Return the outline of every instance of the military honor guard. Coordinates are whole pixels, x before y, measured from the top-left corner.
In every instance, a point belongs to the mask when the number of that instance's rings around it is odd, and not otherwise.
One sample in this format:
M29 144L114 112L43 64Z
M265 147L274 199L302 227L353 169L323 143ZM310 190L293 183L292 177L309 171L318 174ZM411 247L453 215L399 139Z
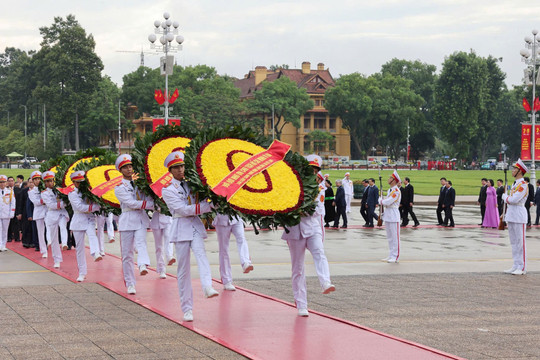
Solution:
M65 204L59 197L54 184L55 178L55 173L51 171L47 171L42 174L46 189L41 194L42 199L47 208L47 212L45 216L45 222L47 233L48 244L51 248L55 268L59 268L60 264L63 260L59 244L58 234L60 229L62 248L63 250L67 250L67 223L69 219L69 216L65 208Z
M515 275L522 275L526 274L526 236L527 212L525 208L525 203L528 198L528 186L523 177L529 171L520 158L513 166L512 176L516 179L508 194L503 194L502 198L506 206L505 222L507 222L511 247L512 249L513 263L513 267L503 272Z
M160 279L166 279L166 268L165 257L169 241L171 222L172 224L172 218L161 213L158 207L153 213L150 225L154 238L155 244L156 266L156 270ZM174 263L171 259L169 266Z
M206 298L210 298L220 295L212 286L211 271L205 250L204 241L207 237L205 228L199 216L212 210L211 204L205 201L198 201L197 196L193 193L184 179L185 166L183 152L176 151L168 155L165 160L164 165L173 176L171 182L162 192L163 199L166 203L173 218L170 235L172 241L175 245L178 265L177 270L177 278L182 310L184 315L184 321L193 321L193 294L190 271L190 248L193 252L197 261L203 293Z
M107 225L107 230L108 242L111 243L115 242L114 231L114 227L113 223L114 215L113 213L104 214L96 215L97 233L98 243L99 247L99 251L102 256L105 256L105 251L104 230L105 222Z
M346 213L350 213L351 211L351 202L353 198L354 192L353 186L353 182L350 178L350 173L346 172L344 177L342 181L342 185L345 193L346 209Z
M328 261L324 253L323 240L324 229L321 214L316 211L313 215L306 215L301 217L300 224L290 227L289 232L283 231L282 239L287 241L291 257L292 269L292 284L293 292L299 316L305 317L309 316L307 305L307 295L305 273L305 265L304 261L306 248L311 252L323 294L327 294L335 290L335 286L331 282ZM316 155L309 155L306 158L312 167L315 175L319 174L322 164L322 159ZM316 199L317 207L322 206L324 209L324 190L321 190ZM319 183L325 178L321 175L316 177Z
M397 171L394 171L388 179L388 183L390 187L387 192L387 197L379 197L379 205L384 206L383 219L385 226L387 238L389 246L389 256L381 260L390 263L396 263L399 261L400 251L400 216L399 207L401 200L401 194L398 185L401 181Z
M119 217L118 228L120 235L120 240L123 272L128 294L136 294L136 283L134 269L134 250L137 250L138 256L137 262L139 269L139 273L142 277L148 273L147 267L150 263L149 256L147 250L146 235L150 220L145 210L152 210L155 206L152 198L143 194L135 185L133 181L133 173L132 159L129 154L122 154L117 159L115 163L115 167L123 176L122 183L115 187L115 194L120 203L121 209L121 213Z
M83 198L79 191L80 183L85 181L85 171L75 171L70 176L75 188L68 195L68 197L74 213L70 223L70 229L73 233L75 239L76 249L76 255L79 273L77 280L79 282L84 281L87 274L87 267L85 253L85 233L89 241L90 252L95 261L101 261L102 257L99 252L98 241L96 233L96 216L92 213L100 210L100 206Z
M8 231L11 219L13 219L15 215L16 203L15 195L12 189L6 187L7 183L7 176L3 175L0 175L0 195L2 199L0 203L0 252L7 251L6 246L8 239Z
M217 214L213 221L212 225L215 227L219 246L219 266L221 278L225 290L232 291L236 290L232 282L231 264L229 254L229 246L231 233L235 236L241 265L244 273L248 273L254 269L250 258L248 246L245 236L243 221L236 216L231 218L227 215L221 214Z
M47 246L45 236L45 217L47 212L47 208L41 196L41 193L39 189L39 186L42 180L42 173L38 171L31 172L31 180L34 184L34 188L30 190L28 196L34 207L33 208L32 219L36 226L36 230L38 238L39 245L39 249L42 255L42 258L48 258Z

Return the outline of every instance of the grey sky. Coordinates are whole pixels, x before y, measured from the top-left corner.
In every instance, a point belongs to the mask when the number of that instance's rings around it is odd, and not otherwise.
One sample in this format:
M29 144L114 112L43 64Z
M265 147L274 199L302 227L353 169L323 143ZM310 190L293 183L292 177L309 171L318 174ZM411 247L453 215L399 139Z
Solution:
M381 65L393 58L419 60L436 65L439 72L445 56L457 51L475 50L479 56L503 57L501 68L507 75L507 84L520 84L524 67L518 51L525 46L523 40L535 28L540 29L540 10L540 2L529 1L473 0L408 0L260 1L160 0L152 1L30 0L4 1L0 15L0 52L10 45L26 50L39 49L40 38L39 27L52 25L54 16L74 15L86 31L93 34L97 43L96 51L105 64L104 72L120 85L124 74L134 71L139 66L139 53L120 53L115 50L151 51L146 37L153 32L153 20L162 19L163 11L169 11L172 20L180 21L181 34L185 37L184 50L175 54L178 65L206 64L216 68L218 73L241 77L256 65L287 64L298 68L304 60L311 62L313 67L322 61L335 77L354 72L369 74L380 71ZM156 68L159 63L159 56L146 55L145 65Z

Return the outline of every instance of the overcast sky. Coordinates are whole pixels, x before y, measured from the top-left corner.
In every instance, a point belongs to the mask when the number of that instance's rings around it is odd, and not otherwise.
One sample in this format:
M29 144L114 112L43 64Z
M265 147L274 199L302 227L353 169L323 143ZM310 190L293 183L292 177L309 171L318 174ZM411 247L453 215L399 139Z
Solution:
M241 77L257 65L287 64L292 68L299 68L304 60L311 62L313 69L319 61L329 68L334 77L354 72L369 74L380 71L382 65L393 58L417 60L435 65L439 72L444 58L456 51L468 51L472 49L480 56L502 58L501 68L507 75L507 84L521 84L524 66L518 51L524 47L524 38L535 28L540 29L540 1L500 0L327 0L298 1L180 0L129 1L109 0L17 0L4 3L0 15L0 53L8 46L29 50L38 50L40 41L39 27L52 25L55 16L74 14L84 29L95 37L97 53L105 64L104 72L120 86L124 75L138 69L140 58L138 53L115 52L119 50L151 51L147 37L153 30L153 20L162 20L164 11L171 13L171 19L180 22L180 32L185 38L184 49L176 54L176 60L179 65L207 64L216 68L218 73ZM145 55L145 65L154 68L159 65L159 56Z

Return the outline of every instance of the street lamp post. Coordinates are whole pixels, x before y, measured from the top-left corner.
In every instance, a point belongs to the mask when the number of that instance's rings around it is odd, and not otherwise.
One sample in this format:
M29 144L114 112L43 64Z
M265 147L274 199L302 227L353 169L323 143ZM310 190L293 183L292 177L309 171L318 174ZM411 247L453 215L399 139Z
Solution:
M27 106L25 105L20 105L20 107L24 107L25 111L25 126L24 131L25 135L25 139L24 152L25 150L24 158L26 161L27 157Z
M163 15L164 21L154 20L155 34L151 34L147 37L151 44L151 48L159 52L164 52L165 56L160 59L161 74L165 76L165 86L164 119L165 125L168 125L169 119L169 105L168 82L168 75L172 75L174 63L174 56L168 53L176 52L182 49L182 44L184 41L184 37L178 34L179 22L170 20L170 14L166 11ZM159 39L160 44L155 44L157 38L156 33L161 35ZM173 45L173 41L176 41L177 45Z
M535 29L532 32L533 38L528 36L524 38L526 49L522 49L520 52L523 62L532 67L532 103L531 122L532 126L531 137L531 160L532 158L530 176L531 184L535 184L536 180L535 161L535 124L537 116L534 101L536 96L535 92L536 80L536 68L540 63L538 53L540 37L537 37L539 31ZM527 49L531 49L530 53Z

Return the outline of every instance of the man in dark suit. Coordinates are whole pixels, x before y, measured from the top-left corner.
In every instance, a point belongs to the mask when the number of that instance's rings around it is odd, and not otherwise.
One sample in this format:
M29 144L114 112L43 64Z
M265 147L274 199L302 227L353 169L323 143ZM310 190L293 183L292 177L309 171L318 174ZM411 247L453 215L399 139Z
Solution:
M499 214L499 216L501 216L503 211L504 203L502 199L502 195L503 195L505 191L504 190L503 180L502 179L498 179L497 182L497 188L496 192L497 196L497 202Z
M337 188L334 200L334 206L336 206L336 214L334 223L333 228L338 228L339 224L340 217L344 218L343 219L343 223L342 228L347 228L347 224L346 205L345 191L342 184L342 180L336 180L336 184Z
M444 211L443 205L445 196L447 191L446 184L447 181L445 177L440 178L441 187L440 192L438 200L438 204L436 212L437 216L438 224L439 226L443 226L444 224L442 216L442 212Z
M534 194L534 187L530 182L530 178L528 177L524 177L524 179L528 186L528 195L527 199L525 203L525 208L527 212L527 226L531 226L530 206L534 204L535 195Z
M365 225L365 227L374 227L373 220L378 220L378 216L375 212L375 209L378 204L379 190L375 184L375 179L370 177L369 182L369 191L367 196L368 214L368 225Z
M407 226L409 221L408 217L409 213L414 222L414 227L418 227L419 223L415 214L413 211L414 195L414 187L410 183L410 179L406 176L403 181L403 185L401 189L401 199L402 221L402 226Z
M476 205L480 205L481 215L482 220L480 224L478 225L482 225L484 219L486 207L487 191L487 179L482 177L481 181L482 185L480 191L478 200Z
M539 225L540 213L540 178L536 183L537 186L536 191L534 197L534 204L536 207L536 220L534 224L535 225Z
M444 226L449 227L453 227L455 226L453 217L452 212L453 208L455 205L455 191L452 186L452 182L451 181L447 181L446 186L447 190L445 196L443 204L443 206L445 213Z
M366 226L369 224L368 219L368 209L367 200L369 189L369 184L367 179L362 180L362 184L364 187L361 203L360 213L365 222L364 226Z

